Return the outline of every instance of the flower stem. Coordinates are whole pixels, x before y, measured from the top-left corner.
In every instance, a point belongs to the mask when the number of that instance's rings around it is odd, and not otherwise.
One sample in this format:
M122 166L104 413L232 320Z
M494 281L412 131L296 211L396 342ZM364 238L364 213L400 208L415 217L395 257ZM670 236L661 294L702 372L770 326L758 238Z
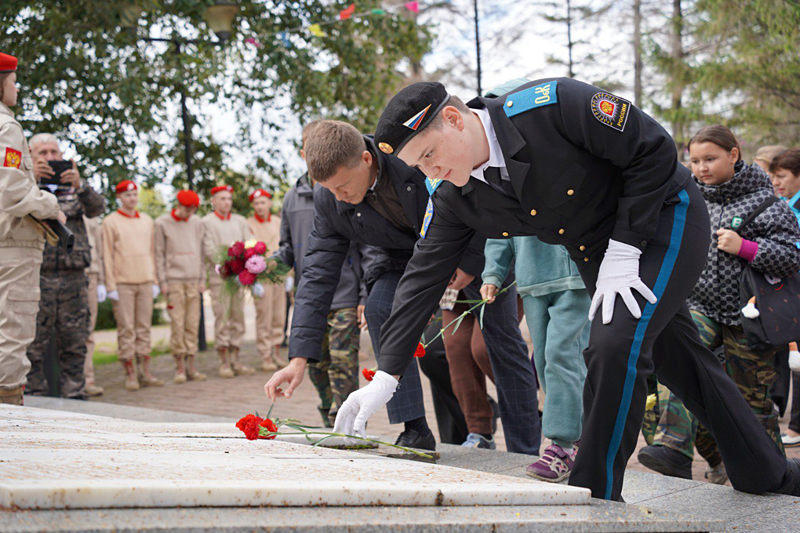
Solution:
M439 337L443 335L447 328L460 321L470 313L475 310L487 304L489 300L485 299L479 301L452 321L442 328L440 329L439 333L426 343L422 343L423 347L426 348ZM517 281L515 281L502 289L495 294L495 298L500 295L508 291L512 287L516 285Z
M402 450L430 460L435 458L430 455L410 448L397 445L371 438L324 431L308 431L288 425L293 429L299 429L299 432L277 432L263 431L259 434L267 436L288 435L302 435L306 436L315 435L321 435L327 437L340 437L354 439L376 444L390 447Z

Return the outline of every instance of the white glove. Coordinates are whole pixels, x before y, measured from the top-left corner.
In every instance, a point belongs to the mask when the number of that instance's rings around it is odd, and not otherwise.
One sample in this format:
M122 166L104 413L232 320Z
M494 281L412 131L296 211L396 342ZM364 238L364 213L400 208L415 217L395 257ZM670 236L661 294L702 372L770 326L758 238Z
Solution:
M596 284L596 291L592 300L589 315L589 321L593 320L602 302L603 325L612 321L614 305L617 294L620 295L634 318L641 318L641 310L630 289L636 289L649 303L656 303L657 299L653 292L642 282L639 276L639 259L642 251L634 247L611 239L600 267Z
M800 372L800 352L796 351L790 351L789 356L789 366L792 371L796 372Z
M366 423L369 417L378 409L383 406L391 399L400 383L392 376L382 371L376 371L372 381L362 388L350 394L344 404L339 408L334 427L334 433L366 437Z
M156 299L160 294L161 293L160 288L158 285L159 284L153 284L152 287L152 295L153 299Z
M107 289L106 289L105 285L101 284L100 283L97 287L97 297L98 303L101 303L105 301L108 295Z
M110 299L114 301L119 301L119 294L117 290L114 290L107 293L108 300L109 299Z
M294 286L294 278L291 276L287 276L285 280L285 292L290 292L293 290Z
M264 286L260 283L255 283L252 287L252 293L255 298L260 298L264 296L265 292Z

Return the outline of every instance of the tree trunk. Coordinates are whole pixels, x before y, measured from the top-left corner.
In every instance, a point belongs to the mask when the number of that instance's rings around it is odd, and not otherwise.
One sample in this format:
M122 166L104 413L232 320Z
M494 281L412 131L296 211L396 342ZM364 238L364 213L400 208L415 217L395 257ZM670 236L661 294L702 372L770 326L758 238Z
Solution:
M682 30L683 23L681 5L681 0L673 0L672 27L670 42L670 56L673 61L671 76L672 98L671 98L673 118L672 124L673 136L679 155L679 159L682 159L683 150L685 145L684 124L681 114L683 85L682 73L683 67Z
M567 0L566 4L567 10L566 25L567 23L568 49L568 78L574 78L573 61L573 42L571 36L572 25L571 12L571 5L570 0Z
M641 25L642 20L641 7L641 0L633 0L633 23L634 21L633 34L634 64L634 104L641 109L642 99L642 70L643 66L642 59L642 48Z

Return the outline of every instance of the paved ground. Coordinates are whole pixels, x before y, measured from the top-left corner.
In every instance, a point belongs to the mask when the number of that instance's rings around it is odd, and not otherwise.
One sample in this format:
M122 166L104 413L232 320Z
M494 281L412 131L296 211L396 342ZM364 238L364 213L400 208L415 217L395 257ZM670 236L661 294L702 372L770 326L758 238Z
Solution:
M258 411L262 415L269 411L270 404L263 392L263 387L269 376L261 371L252 376L221 379L216 374L217 362L215 353L207 352L199 356L199 368L210 376L206 382L194 382L178 385L171 382L174 366L169 355L155 358L153 364L153 372L168 383L162 388L146 388L136 392L129 392L123 389L123 372L117 364L105 365L96 369L98 383L106 389L105 394L96 400L117 404L230 418L232 424L245 414ZM284 418L294 418L317 425L320 421L317 410L318 400L315 389L306 378L291 400L280 400L273 411L276 416ZM385 410L380 410L370 420L370 434L395 435L401 430L389 424ZM428 381L423 377L426 392L425 399L429 422L438 437ZM254 366L258 364L254 346L248 342L243 351L245 361ZM705 464L700 458L693 463L693 475L695 480L703 480ZM635 453L628 466L628 470L649 471L637 462ZM366 354L361 362L362 367L375 367L374 357ZM499 450L506 450L501 426L496 436ZM800 457L800 448L786 450L790 457ZM644 440L640 438L639 447L644 446Z

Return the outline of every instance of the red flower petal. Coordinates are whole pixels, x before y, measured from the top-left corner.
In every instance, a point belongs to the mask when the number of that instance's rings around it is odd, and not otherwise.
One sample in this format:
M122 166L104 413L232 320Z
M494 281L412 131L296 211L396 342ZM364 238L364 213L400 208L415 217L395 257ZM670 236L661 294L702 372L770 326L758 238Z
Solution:
M251 414L248 414L236 423L236 427L243 432L248 440L255 440L259 438L259 426L262 421L260 417L255 416Z
M422 343L419 343L415 351L414 356L415 357L420 358L425 356L426 354L425 348Z
M272 420L268 419L263 419L259 424L260 427L264 427L266 429L270 432L275 433L279 430ZM266 436L261 436L258 438L270 440L274 439L277 435L270 435Z
M361 371L363 376L368 382L373 380L374 377L376 372L375 371L370 369L365 368Z

